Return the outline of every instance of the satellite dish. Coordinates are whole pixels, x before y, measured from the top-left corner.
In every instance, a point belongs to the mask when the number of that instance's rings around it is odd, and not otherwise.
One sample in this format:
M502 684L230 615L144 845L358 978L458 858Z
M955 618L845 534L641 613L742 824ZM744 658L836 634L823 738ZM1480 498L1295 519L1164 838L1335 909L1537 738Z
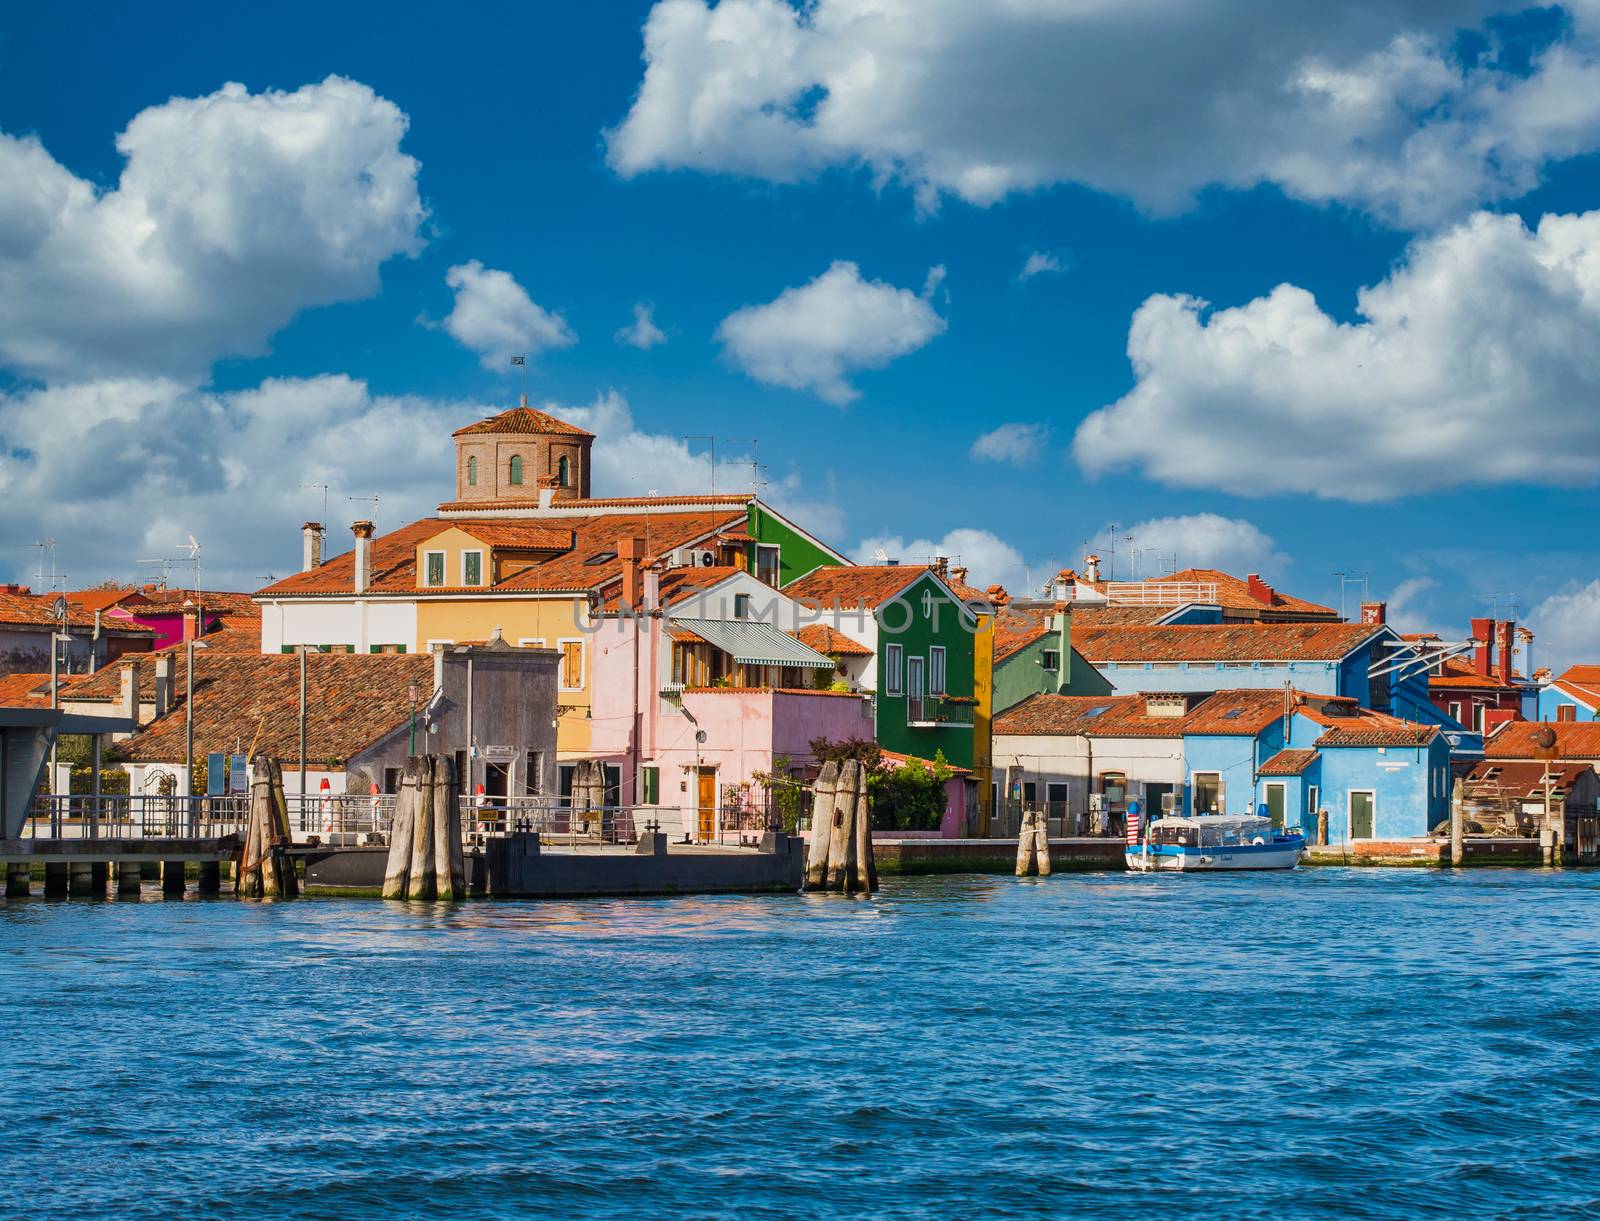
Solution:
M880 564L888 564L889 557L885 549L881 547L877 547L874 552L874 559Z
M66 621L68 610L66 598L58 595L55 599L52 605L52 612L54 617L59 621Z

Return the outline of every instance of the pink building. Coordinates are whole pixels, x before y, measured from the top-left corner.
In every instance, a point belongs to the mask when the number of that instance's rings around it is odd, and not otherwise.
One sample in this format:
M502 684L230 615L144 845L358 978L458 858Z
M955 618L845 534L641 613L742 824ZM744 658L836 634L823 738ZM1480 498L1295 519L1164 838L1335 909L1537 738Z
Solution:
M755 777L786 758L783 770L808 780L817 770L808 744L815 739L872 738L873 724L869 695L833 689L837 662L774 626L772 613L750 617L751 600L783 597L746 574L734 572L695 594L693 605L673 607L672 618L659 609L604 616L590 644L594 661L591 756L620 769L623 798L653 808L667 833L709 840L764 821L746 812L765 809L768 796ZM639 594L647 606L658 601L655 588ZM701 674L714 674L717 685L694 685Z

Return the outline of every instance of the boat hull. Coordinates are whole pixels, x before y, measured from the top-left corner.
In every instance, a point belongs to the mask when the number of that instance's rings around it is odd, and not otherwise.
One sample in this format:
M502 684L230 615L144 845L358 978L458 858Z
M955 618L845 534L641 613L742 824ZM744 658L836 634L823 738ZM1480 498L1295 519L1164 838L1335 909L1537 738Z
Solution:
M1303 855L1305 842L1302 838L1258 844L1197 847L1177 845L1154 845L1131 848L1124 854L1129 870L1144 872L1167 871L1183 872L1287 870L1297 867Z

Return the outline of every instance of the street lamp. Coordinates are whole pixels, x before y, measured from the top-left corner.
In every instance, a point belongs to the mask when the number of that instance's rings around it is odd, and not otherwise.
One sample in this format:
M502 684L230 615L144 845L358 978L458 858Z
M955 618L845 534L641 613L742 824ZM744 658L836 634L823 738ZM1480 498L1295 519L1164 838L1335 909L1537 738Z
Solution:
M415 749L416 743L416 711L420 693L418 684L413 680L408 687L408 694L410 706L410 733L408 755L414 757L416 753Z

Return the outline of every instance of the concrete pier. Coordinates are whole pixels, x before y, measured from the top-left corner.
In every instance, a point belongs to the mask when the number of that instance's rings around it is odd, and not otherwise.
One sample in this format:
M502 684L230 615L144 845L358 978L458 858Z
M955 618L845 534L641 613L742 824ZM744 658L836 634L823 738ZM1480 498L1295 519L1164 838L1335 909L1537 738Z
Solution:
M143 875L142 865L135 861L125 861L116 863L116 894L120 897L140 897Z
M160 872L163 894L167 896L182 896L186 890L186 863L181 860L168 860L161 863Z
M6 886L5 893L7 898L28 897L31 888L30 867L24 863L11 863L6 866Z
M69 866L68 893L75 897L87 897L95 895L95 864L89 861L72 861ZM104 893L104 882L102 878L99 893L101 897Z
M44 894L48 897L63 897L69 894L69 876L68 865L64 862L46 862L45 869Z
M221 892L221 867L220 862L210 861L201 861L199 865L199 870L197 890L201 894L217 895Z
M878 873L903 876L963 872L990 873L1014 873L1017 857L1017 840L1011 839L874 838L873 848ZM1051 871L1125 870L1124 841L1119 837L1060 837L1047 839Z

